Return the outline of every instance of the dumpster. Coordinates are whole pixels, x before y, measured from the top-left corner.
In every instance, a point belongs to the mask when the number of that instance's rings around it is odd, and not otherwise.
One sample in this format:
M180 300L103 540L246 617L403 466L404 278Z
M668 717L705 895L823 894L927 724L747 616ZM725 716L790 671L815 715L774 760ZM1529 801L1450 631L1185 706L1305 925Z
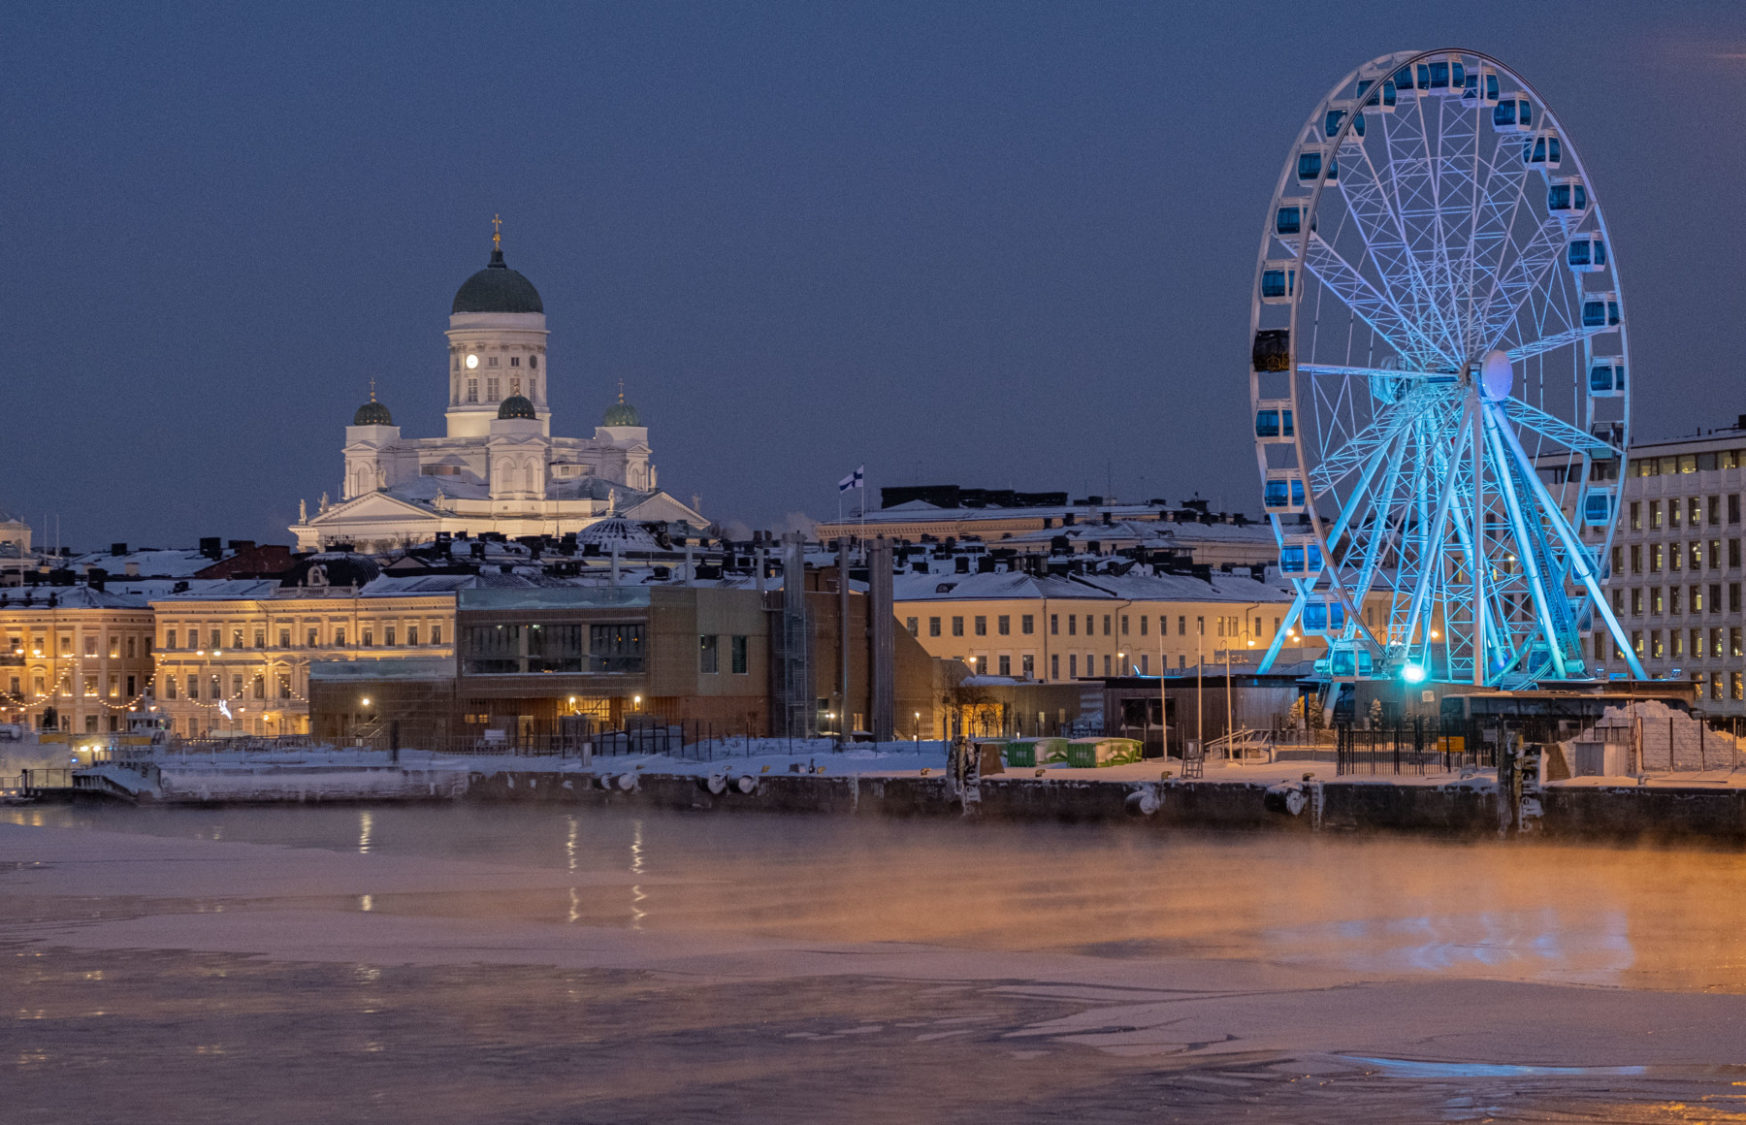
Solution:
M1067 765L1076 768L1090 768L1137 762L1141 759L1142 744L1137 740L1102 736L1074 739L1067 743L1065 750Z

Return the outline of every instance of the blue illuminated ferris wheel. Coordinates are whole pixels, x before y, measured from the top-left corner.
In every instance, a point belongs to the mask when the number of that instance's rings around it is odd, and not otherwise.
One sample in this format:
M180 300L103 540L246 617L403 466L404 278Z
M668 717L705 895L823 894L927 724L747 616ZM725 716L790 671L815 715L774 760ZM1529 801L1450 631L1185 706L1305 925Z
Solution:
M1296 139L1270 206L1256 272L1252 318L1251 405L1264 500L1296 598L1261 667L1270 668L1290 630L1328 639L1327 674L1335 678L1396 676L1502 687L1595 678L1595 651L1582 644L1585 629L1621 651L1634 677L1644 672L1599 587L1613 534L1630 430L1626 323L1614 258L1595 190L1558 118L1525 81L1489 56L1458 48L1386 55L1345 76L1315 109Z

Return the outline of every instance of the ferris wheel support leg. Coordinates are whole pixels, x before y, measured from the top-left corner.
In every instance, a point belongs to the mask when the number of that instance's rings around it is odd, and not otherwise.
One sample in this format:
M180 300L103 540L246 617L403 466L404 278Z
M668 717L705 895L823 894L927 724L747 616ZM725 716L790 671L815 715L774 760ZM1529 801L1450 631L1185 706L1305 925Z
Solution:
M1562 510L1555 502L1513 433L1504 428L1502 433L1516 463L1523 468L1525 478L1533 489L1546 517L1570 556L1572 569L1590 596L1596 612L1601 618L1619 650L1624 654L1629 671L1634 679L1643 680L1649 679L1627 636L1612 611L1595 575L1588 549L1563 517Z
M1445 536L1456 489L1456 482L1460 466L1458 457L1451 455L1448 460L1448 466L1429 543L1440 544ZM1433 582L1441 578L1433 573L1430 564L1421 557L1421 571L1419 585L1415 593L1406 633L1409 640L1417 633L1422 623L1425 605L1430 596ZM1465 428L1471 408L1470 403L1463 413L1462 427ZM1427 640L1426 651L1428 657L1430 646ZM1427 628L1424 635L1430 636ZM1445 633L1448 624L1445 620Z
M1528 525L1508 467L1509 463L1500 433L1504 427L1493 408L1485 408L1485 419L1498 469L1497 479L1517 544L1517 553L1529 581L1535 604L1535 612L1547 641L1548 650L1558 677L1562 679L1568 677L1564 656L1566 638L1559 637L1551 613L1549 594L1539 567L1536 534Z
M1258 674L1265 674L1270 670L1280 651L1288 631L1292 630L1299 619L1306 599L1306 591L1300 588L1291 605L1258 667Z
M1484 450L1482 438L1483 421L1480 411L1472 405L1477 399L1477 388L1470 399L1469 414L1472 423L1471 445L1473 489L1472 539L1469 558L1472 581L1473 613L1473 684L1483 687L1488 677L1487 639L1483 609L1486 603L1485 593L1484 526Z

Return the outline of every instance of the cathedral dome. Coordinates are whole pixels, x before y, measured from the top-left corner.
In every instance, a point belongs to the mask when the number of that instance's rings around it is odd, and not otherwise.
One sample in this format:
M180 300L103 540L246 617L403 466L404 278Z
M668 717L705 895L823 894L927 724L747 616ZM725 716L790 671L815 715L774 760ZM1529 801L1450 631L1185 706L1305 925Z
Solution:
M537 420L537 413L534 404L527 398L521 395L512 395L501 402L497 416L499 420L516 419Z
M393 424L389 410L384 403L378 402L373 393L370 401L360 406L354 414L353 426L389 426Z
M499 246L493 250L488 266L469 277L457 291L452 304L451 314L472 313L543 313L543 303L537 290L525 276L506 266L502 252Z

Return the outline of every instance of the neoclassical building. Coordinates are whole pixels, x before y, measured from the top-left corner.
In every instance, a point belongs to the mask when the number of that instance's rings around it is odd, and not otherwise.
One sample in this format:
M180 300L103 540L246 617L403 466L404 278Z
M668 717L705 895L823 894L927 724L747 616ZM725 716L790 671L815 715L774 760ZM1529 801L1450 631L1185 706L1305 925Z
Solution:
M552 437L546 319L540 294L526 277L506 265L498 232L488 264L463 282L453 300L447 333L446 435L427 438L405 438L373 391L346 428L343 479L337 504L323 498L312 515L301 501L299 521L290 527L301 550L348 542L367 550L432 540L437 532L500 533L510 537L574 532L615 513L637 522L683 522L701 531L710 521L659 489L645 425L620 391L590 438Z

